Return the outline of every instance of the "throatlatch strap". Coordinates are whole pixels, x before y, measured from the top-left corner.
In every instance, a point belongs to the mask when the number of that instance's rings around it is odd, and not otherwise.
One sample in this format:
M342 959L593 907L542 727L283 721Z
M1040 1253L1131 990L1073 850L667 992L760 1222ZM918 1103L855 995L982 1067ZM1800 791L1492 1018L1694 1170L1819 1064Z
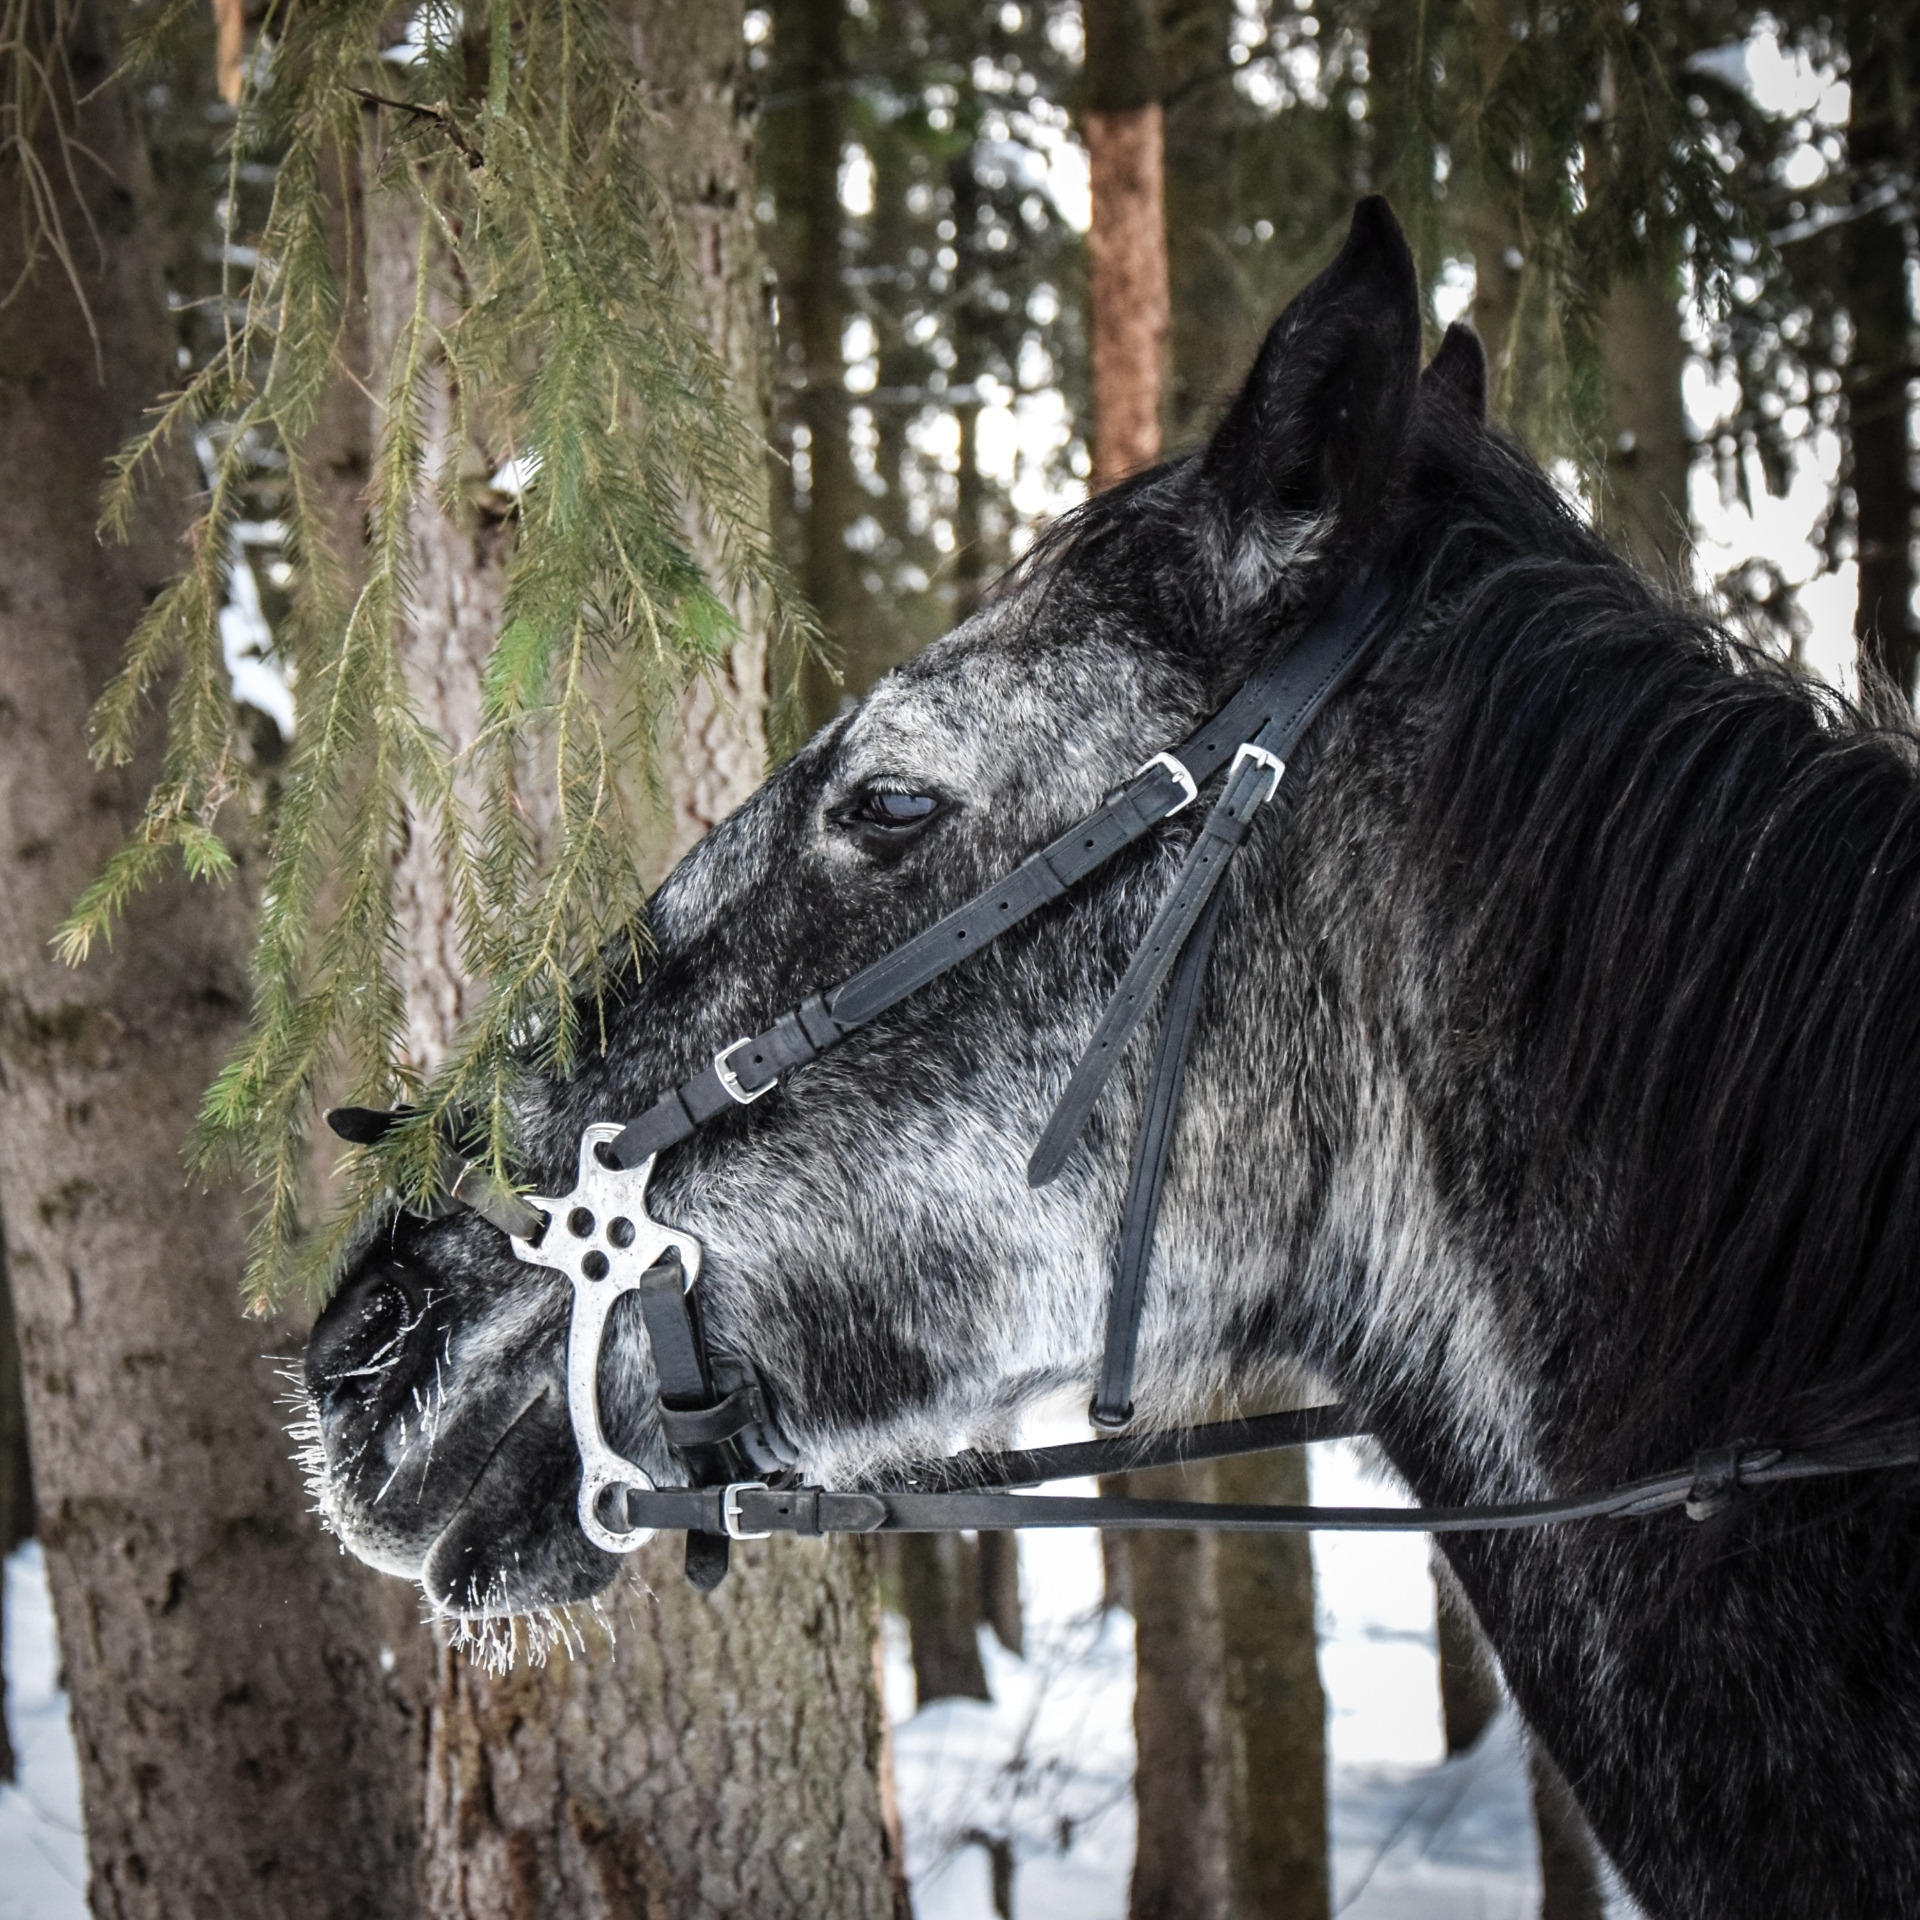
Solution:
M1147 1274L1167 1169L1189 1045L1225 894L1216 889L1184 948L1169 991L1146 1105L1135 1141L1115 1269L1109 1297L1103 1363L1089 1418L1096 1428L1111 1432L1127 1427L1134 1415L1132 1393Z

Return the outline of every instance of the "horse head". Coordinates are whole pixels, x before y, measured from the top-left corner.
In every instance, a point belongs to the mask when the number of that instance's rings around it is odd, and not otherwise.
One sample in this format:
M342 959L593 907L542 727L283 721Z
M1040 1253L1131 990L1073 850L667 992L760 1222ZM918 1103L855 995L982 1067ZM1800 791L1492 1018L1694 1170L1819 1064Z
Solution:
M901 669L809 744L677 868L650 903L645 974L608 1011L604 1047L566 1082L534 1084L516 1113L524 1170L537 1192L566 1194L588 1125L628 1119L742 1033L898 945L1063 829L1212 710L1318 599L1374 552L1417 414L1477 424L1482 363L1470 336L1455 337L1421 387L1418 298L1410 254L1384 204L1365 203L1340 256L1281 316L1210 445L1095 501L1040 545L979 614ZM785 1440L812 1477L849 1475L1004 1426L1035 1398L1088 1383L1100 1349L1107 1279L1142 1072L1130 1058L1056 1181L1030 1187L1027 1161L1050 1109L1198 826L1197 809L757 1101L661 1156L647 1204L704 1249L700 1310L715 1350L750 1357ZM459 1612L512 1610L591 1594L615 1568L573 1521L580 1464L567 1414L565 1283L515 1257L501 1232L472 1213L391 1219L315 1328L306 1371L323 1448L323 1506L351 1548ZM1321 957L1280 931L1339 881L1265 831L1231 890L1193 1065L1160 1235L1182 1285L1156 1291L1140 1362L1141 1410L1168 1415L1220 1390L1257 1391L1285 1359L1269 1336L1272 1276L1307 1257L1325 1210L1329 1146L1352 1097L1336 1088ZM663 1485L677 1476L653 1411L654 1365L631 1298L613 1311L598 1369L607 1439Z

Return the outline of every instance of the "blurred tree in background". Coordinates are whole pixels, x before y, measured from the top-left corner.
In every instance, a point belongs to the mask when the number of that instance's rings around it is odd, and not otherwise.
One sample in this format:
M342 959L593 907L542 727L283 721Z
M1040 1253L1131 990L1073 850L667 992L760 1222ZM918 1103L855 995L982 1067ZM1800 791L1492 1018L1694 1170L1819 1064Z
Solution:
M983 586L1087 463L1076 429L1086 384L1079 238L1052 188L1052 170L1069 139L1069 99L1077 72L1078 9L1062 0L1020 6L984 0L784 1L749 19L764 96L760 210L778 277L781 317L776 379L776 445L785 458L779 516L797 575L837 643L842 680L811 683L807 710L816 723L971 610Z

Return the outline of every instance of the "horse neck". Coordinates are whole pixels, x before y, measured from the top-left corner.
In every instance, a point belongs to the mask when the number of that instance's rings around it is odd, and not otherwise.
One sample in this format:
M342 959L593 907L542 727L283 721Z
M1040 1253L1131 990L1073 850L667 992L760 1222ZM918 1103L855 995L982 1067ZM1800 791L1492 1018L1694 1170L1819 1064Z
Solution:
M1920 1218L1920 1101L1907 1066L1920 1048L1920 996L1901 990L1920 917L1920 797L1910 741L1877 740L1780 681L1737 671L1694 628L1623 591L1583 635L1575 677L1564 640L1517 615L1508 633L1440 633L1354 708L1302 813L1293 887L1334 982L1320 1097L1342 1116L1309 1267L1316 1310L1296 1319L1319 1365L1381 1409L1448 1489L1554 1481L1572 1464L1632 1471L1735 1434L1787 1440L1920 1412L1920 1323L1904 1273Z

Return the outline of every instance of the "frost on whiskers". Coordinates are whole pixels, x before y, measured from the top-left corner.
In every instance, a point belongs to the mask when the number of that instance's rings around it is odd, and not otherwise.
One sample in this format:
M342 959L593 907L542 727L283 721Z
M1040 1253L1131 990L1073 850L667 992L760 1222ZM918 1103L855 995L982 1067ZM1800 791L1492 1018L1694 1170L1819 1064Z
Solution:
M422 1626L446 1630L446 1646L465 1652L471 1662L502 1678L524 1659L530 1667L542 1668L557 1649L576 1659L587 1654L589 1629L597 1629L610 1653L616 1643L615 1625L598 1598L565 1608L543 1607L530 1613L508 1614L505 1579L497 1573L488 1588L468 1595L469 1610L453 1612L430 1605L422 1616ZM284 1428L294 1445L294 1458L310 1496L311 1510L326 1529L340 1537L330 1506L328 1464L322 1444L318 1402L307 1390L299 1366L292 1364L277 1369L293 1390L280 1398L280 1405L294 1415Z
M508 1615L488 1612L454 1615L433 1611L426 1616L426 1624L451 1626L446 1644L455 1651L464 1650L469 1660L498 1678L507 1675L523 1655L530 1667L542 1668L557 1647L573 1659L584 1656L588 1640L580 1614L589 1608L548 1608L527 1614ZM595 1600L590 1607L590 1618L606 1633L609 1649L613 1641L612 1625ZM496 1597L504 1600L504 1587Z

